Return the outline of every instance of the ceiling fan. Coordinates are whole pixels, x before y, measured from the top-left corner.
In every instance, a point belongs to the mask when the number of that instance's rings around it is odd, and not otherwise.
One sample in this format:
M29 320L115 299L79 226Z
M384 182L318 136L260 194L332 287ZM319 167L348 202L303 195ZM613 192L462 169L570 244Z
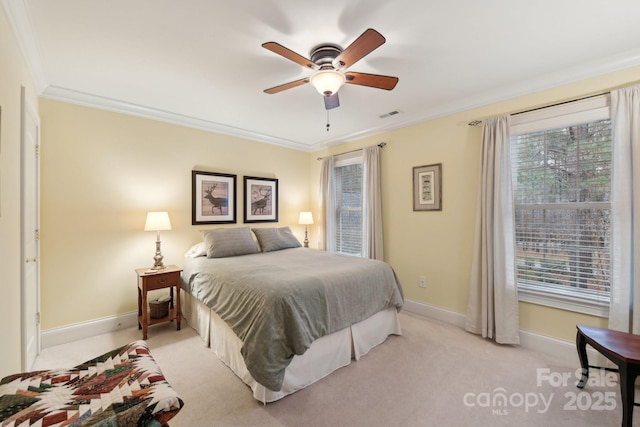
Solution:
M273 94L308 83L311 83L324 98L325 108L328 110L339 106L338 91L343 84L352 84L388 90L392 90L396 85L399 79L396 77L347 71L345 70L386 42L385 39L380 33L373 29L368 29L362 34L344 50L339 45L326 43L313 48L310 53L310 60L275 42L266 42L261 46L302 66L316 71L310 76L264 90L265 93Z

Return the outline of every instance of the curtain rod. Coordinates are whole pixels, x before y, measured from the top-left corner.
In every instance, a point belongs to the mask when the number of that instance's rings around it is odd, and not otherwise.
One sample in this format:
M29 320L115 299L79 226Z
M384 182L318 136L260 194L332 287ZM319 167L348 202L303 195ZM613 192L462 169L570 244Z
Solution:
M335 156L337 156L354 152L362 150L362 147L361 149L357 149L334 155ZM376 145L379 146L377 147L384 148L387 144L386 142L382 142ZM318 157L317 160L321 160L326 157Z
M512 113L510 115L514 116L548 108L571 103L604 95L611 93L609 92L603 92L578 98L570 100L560 102L544 106L538 107ZM468 123L469 126L476 126L482 123L482 120L474 120Z

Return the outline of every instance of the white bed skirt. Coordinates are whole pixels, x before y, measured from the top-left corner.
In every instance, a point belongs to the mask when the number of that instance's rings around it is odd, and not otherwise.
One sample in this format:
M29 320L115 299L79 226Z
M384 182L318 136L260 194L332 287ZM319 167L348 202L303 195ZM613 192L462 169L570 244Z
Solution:
M401 335L401 328L395 307L378 312L369 318L342 330L317 339L303 355L295 356L286 370L282 387L280 391L269 390L254 380L248 371L240 352L242 342L222 319L211 309L181 289L181 305L183 317L199 334L220 360L232 369L235 374L252 389L254 398L264 403L276 401L315 382L341 367L348 365L352 359L357 360L374 347L382 343L391 334Z

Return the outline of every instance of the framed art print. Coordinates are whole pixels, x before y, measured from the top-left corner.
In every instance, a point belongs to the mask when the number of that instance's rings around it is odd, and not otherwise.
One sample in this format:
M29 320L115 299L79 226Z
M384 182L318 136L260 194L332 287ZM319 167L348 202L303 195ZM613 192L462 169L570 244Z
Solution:
M278 179L244 176L244 223L270 222L278 222Z
M419 166L413 168L413 211L438 211L442 210L442 163L438 164Z
M192 171L192 224L213 224L236 223L236 175L199 171Z

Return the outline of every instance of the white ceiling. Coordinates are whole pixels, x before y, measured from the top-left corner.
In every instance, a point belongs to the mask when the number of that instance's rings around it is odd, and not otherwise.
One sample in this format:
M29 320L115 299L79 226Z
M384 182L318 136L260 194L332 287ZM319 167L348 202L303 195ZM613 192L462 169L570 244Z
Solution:
M492 0L395 0L233 0L1 0L42 96L134 114L306 151L310 151L458 111L640 64L640 0L538 0L534 1ZM336 43L345 48L368 28L374 28L384 36L387 42L348 70L400 77L398 85L391 91L346 84L339 92L341 107L330 111L331 131L326 131L327 114L321 96L308 84L273 95L263 93L264 89L311 75L310 71L261 47L264 42L275 41L308 58L310 49L320 43ZM401 114L379 118L393 110Z

